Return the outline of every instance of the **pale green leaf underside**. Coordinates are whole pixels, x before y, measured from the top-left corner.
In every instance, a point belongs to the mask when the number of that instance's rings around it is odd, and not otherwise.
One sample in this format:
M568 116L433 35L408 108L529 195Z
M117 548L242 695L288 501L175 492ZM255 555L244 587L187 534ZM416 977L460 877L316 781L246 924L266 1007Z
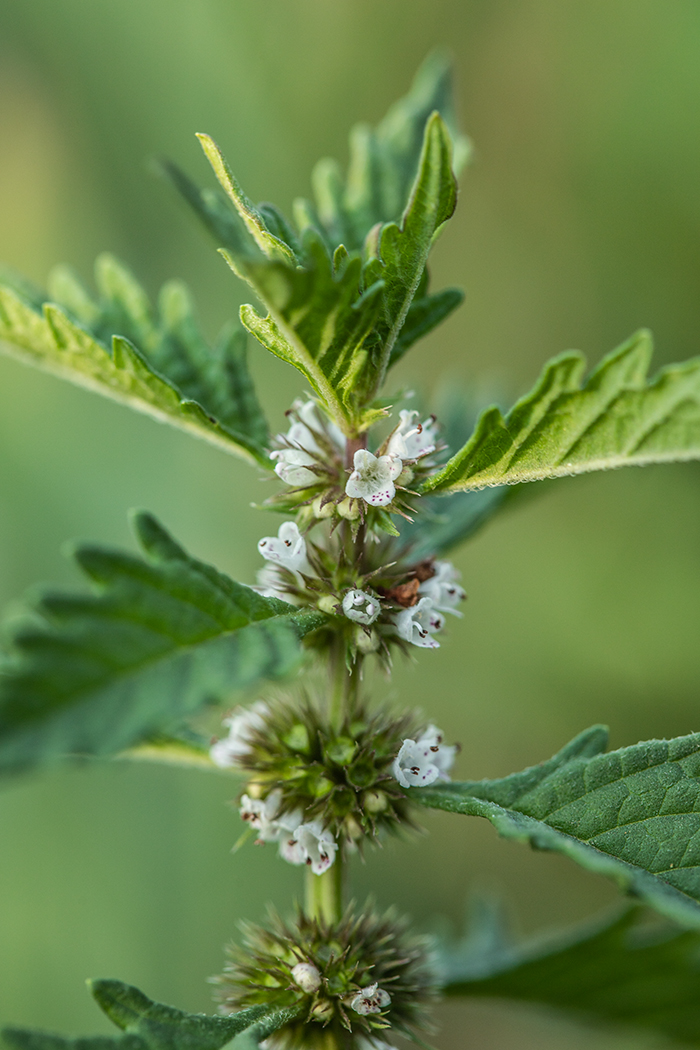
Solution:
M533 939L520 945L503 944L485 952L468 939L441 959L447 996L493 997L557 1008L594 1023L610 1023L641 1027L694 1046L700 1045L700 932L684 930L665 922L649 923L649 915L636 906L615 919L566 936Z
M13 1050L219 1050L238 1035L249 1030L262 1038L299 1015L290 1010L272 1010L267 1006L254 1006L227 1017L192 1014L153 1001L134 987L115 980L94 980L87 983L100 1008L121 1031L119 1035L71 1038L27 1029L6 1028L1 1032L5 1044Z
M623 890L632 894L674 921L700 929L700 733L665 741L650 741L604 754L608 732L596 726L575 739L548 762L498 780L447 784L412 790L409 796L423 806L487 818L500 834L540 849L560 852L587 869L612 879Z
M167 422L269 469L270 463L265 448L268 438L267 426L254 393L245 362L244 334L227 329L213 347L201 335L186 288L174 281L162 289L158 319L153 315L148 298L129 272L108 255L99 257L95 271L101 299L93 300L70 271L60 267L51 278L52 302L32 303L15 287L0 283L0 348L10 355Z
M10 650L0 665L0 772L12 772L42 765L69 755L110 755L170 732L207 703L228 701L236 690L251 688L263 679L285 676L298 664L301 654L300 639L324 620L314 611L300 612L283 602L263 597L186 554L150 515L140 514L134 521L146 558L87 545L77 549L76 560L95 586L95 594L45 593L35 604L36 616L12 631Z
M565 353L548 364L533 391L520 400L505 418L497 407L484 411L469 442L424 485L423 492L446 493L521 483L614 468L700 458L700 358L664 368L651 382L647 378L652 351L651 335L643 330L605 358L582 385L585 361L580 353Z

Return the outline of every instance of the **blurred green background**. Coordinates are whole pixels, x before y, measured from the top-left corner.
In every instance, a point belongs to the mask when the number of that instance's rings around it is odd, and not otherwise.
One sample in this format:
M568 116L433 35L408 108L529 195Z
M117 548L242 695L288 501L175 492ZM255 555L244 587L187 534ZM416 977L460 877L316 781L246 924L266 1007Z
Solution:
M345 159L347 131L358 120L376 121L402 92L430 45L447 43L455 55L461 121L477 145L456 216L434 253L434 285L459 284L468 292L463 309L405 360L398 381L430 387L451 380L500 389L506 402L531 385L545 357L574 346L596 360L642 324L655 331L659 365L698 353L700 325L700 6L693 0L164 0L0 0L0 258L41 283L54 262L67 261L88 277L96 253L111 249L138 273L152 293L171 276L191 284L210 332L235 312L243 294L209 242L170 191L147 171L150 156L167 153L202 180L208 177L193 132L208 131L221 143L249 195L289 207L294 196L308 193L310 166L323 154ZM567 480L499 520L457 555L470 601L438 653L426 653L374 688L423 706L463 747L458 776L496 776L543 759L591 722L610 723L613 745L699 730L700 466L690 465ZM221 968L221 948L242 916L260 918L269 899L284 910L299 874L277 862L272 849L229 852L240 830L225 777L123 764L57 772L15 784L0 795L0 1020L77 1032L108 1030L81 985L86 976L119 976L161 1000L194 1010L211 1008L205 977ZM11 604L36 580L76 582L59 548L74 537L131 545L124 515L132 506L148 506L197 555L250 582L258 564L254 541L277 525L248 507L265 493L252 470L224 454L79 390L0 358L0 599ZM496 888L508 897L523 931L583 918L615 900L613 888L557 858L501 842L487 824L428 814L430 836L389 846L356 872L356 892L410 910L425 929L442 913L458 924L473 886ZM581 1030L533 1011L477 1004L445 1008L439 1046L489 1049L650 1047L637 1038ZM302 383L297 374L251 346L254 369L274 426Z

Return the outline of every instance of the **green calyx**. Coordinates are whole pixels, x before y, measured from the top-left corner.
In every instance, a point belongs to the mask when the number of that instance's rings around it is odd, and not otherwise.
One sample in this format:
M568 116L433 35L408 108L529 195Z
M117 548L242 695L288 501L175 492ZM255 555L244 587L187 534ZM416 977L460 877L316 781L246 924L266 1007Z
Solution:
M299 1018L281 1028L267 1041L272 1050L341 1047L345 1050L359 1049L384 1029L392 1029L410 1038L427 1025L426 1008L436 993L427 942L407 932L407 923L392 910L381 917L369 909L357 914L350 908L338 923L327 923L298 913L292 922L286 922L274 913L265 927L245 924L243 945L230 945L223 974L214 979L222 1012L229 1014L246 1007L274 1003L276 1007L299 1008Z
M385 711L369 713L362 705L345 715L338 726L317 706L307 701L300 705L284 702L270 705L259 726L249 735L249 749L238 759L238 767L250 776L245 791L251 797L264 799L273 791L281 791L280 814L302 811L305 821L319 820L341 842L353 842L361 849L366 842L375 843L382 832L396 833L401 826L415 827L405 794L392 774L392 765L404 739L416 733L416 720L410 715L396 717Z

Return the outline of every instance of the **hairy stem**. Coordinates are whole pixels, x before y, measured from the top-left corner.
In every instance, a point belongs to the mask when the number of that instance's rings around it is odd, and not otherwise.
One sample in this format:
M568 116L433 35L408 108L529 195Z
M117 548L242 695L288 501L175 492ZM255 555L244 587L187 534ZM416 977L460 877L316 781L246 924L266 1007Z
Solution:
M316 875L308 868L306 874L305 910L308 916L322 920L328 923L337 923L342 916L344 908L344 863L340 850L333 865L323 875Z
M352 469L354 465L354 455L358 450L367 448L367 444L368 434L365 432L353 438L347 438L345 448L345 455L344 460L346 469Z
M330 675L329 712L331 724L339 728L345 712L346 685L348 676L348 670L346 666L345 639L339 632L333 640L329 655Z

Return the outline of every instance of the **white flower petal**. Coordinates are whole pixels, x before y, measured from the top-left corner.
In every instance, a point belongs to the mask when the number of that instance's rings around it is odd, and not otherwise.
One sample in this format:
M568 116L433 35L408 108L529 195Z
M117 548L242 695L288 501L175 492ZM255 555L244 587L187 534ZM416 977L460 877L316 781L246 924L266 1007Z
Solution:
M452 766L458 747L443 745L443 734L437 727L430 724L417 742L411 739L405 739L393 765L393 774L402 787L426 786L438 780L449 781L449 770Z
M399 636L405 640L417 646L427 648L439 648L439 642L431 636L444 627L444 618L440 612L435 609L432 599L428 597L422 597L416 605L403 610L394 616L394 620Z
M421 787L428 786L440 778L440 770L433 761L433 754L429 747L424 746L411 739L405 739L393 766L393 774L402 787L407 788L416 786Z
M364 448L356 451L353 462L354 469L347 482L345 491L350 498L362 499L371 506L385 506L392 502L396 493L394 482L401 473L403 466L400 458L388 455L377 457Z
M461 617L462 613L456 606L465 599L466 595L462 587L456 582L460 576L459 571L448 561L436 561L434 565L435 575L422 583L419 588L419 593L430 598L436 609Z
M343 612L350 620L366 625L372 624L380 614L381 608L379 600L358 589L347 591L342 601Z
M338 845L330 832L324 828L320 820L315 820L299 826L294 833L294 838L304 853L304 859L315 875L322 875L334 862Z
M439 433L435 418L431 416L422 423L416 422L418 415L416 410L401 410L400 415L400 423L390 437L387 448L388 454L398 456L402 459L415 460L426 456L434 452L439 438Z
M289 521L281 524L277 537L263 537L258 544L258 551L266 559L292 571L310 572L306 554L306 543L295 522Z
M388 992L383 989L379 988L377 982L362 989L356 994L351 1003L351 1008L357 1013L361 1015L367 1015L379 1013L391 1003L391 998Z
M275 472L285 483L296 487L309 486L319 484L320 479L315 472L307 468L317 464L317 460L306 451L295 448L285 448L270 452L270 458L276 460Z
M266 717L269 713L269 706L263 701L256 701L250 708L239 707L228 717L224 719L222 724L228 727L228 735L214 743L210 749L210 757L215 764L222 768L229 768L236 765L239 758L249 752L252 733L264 726Z

